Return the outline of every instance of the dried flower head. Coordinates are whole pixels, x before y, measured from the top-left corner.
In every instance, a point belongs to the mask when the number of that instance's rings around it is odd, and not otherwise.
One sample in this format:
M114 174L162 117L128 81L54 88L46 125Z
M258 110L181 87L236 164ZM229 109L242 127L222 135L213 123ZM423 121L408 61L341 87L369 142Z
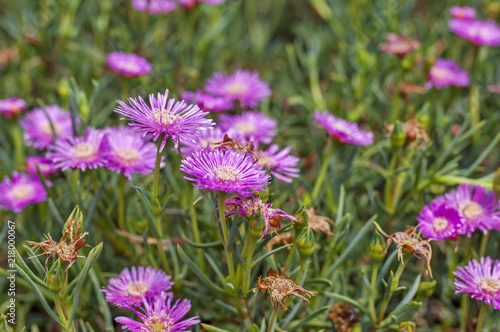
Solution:
M334 221L327 217L317 215L317 208L310 208L306 210L306 211L308 215L308 223L307 227L316 232L322 232L326 234L328 239L335 234L331 232L330 225L335 225Z
M410 143L410 147L414 147L418 143L418 147L419 149L425 146L430 140L425 128L416 118L412 118L412 119L406 122L402 123L403 130L407 139ZM391 137L395 127L395 124L387 124L386 128L388 132L387 137Z
M331 310L328 315L328 318L335 324L338 331L351 332L355 323L359 321L359 316L354 310L352 305L348 303L340 304L338 303L334 303Z
M258 155L254 148L254 145L252 141L250 141L247 143L241 142L236 140L229 137L227 133L226 133L222 141L214 144L214 148L218 148L220 150L229 149L251 155L254 159L254 160L258 160ZM261 166L263 165L258 164Z

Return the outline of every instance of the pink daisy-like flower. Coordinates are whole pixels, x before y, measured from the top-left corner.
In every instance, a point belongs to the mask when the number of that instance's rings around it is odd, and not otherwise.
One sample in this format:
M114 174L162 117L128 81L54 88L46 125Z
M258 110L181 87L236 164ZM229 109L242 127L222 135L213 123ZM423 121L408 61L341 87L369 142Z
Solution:
M373 133L360 129L357 123L353 123L340 118L335 117L325 110L323 111L316 110L314 113L314 118L318 124L325 128L334 140L345 143L362 146L365 146L373 144Z
M473 258L465 267L458 267L457 271L453 272L457 278L455 279L454 284L457 290L454 294L465 293L470 294L472 298L482 301L488 305L492 305L495 309L500 310L500 261L498 260L493 261L490 257L481 257L479 262Z
M42 175L46 177L51 175L57 171L57 170L53 163L48 160L44 157L40 156L27 156L26 159L26 171L31 174L35 176L39 175L38 174L37 169L37 165Z
M380 49L390 54L398 56L403 57L414 50L420 46L420 42L416 39L411 39L406 32L401 37L394 33L390 33L385 36L389 43L385 43L380 45Z
M271 95L271 91L267 83L261 80L257 72L253 72L246 70L238 70L231 75L229 75L222 73L215 73L212 77L208 79L205 86L205 90L210 93L217 96L224 97L232 101L240 100L242 107L255 107L261 101Z
M266 185L270 184L270 177L262 167L257 165L252 157L244 153L231 150L221 151L217 149L215 150L204 150L196 152L182 160L181 165L181 171L189 175L183 178L194 182L194 186L201 189L209 189L215 191L223 191L229 193L237 193L244 196L252 191L262 191Z
M202 110L212 112L219 112L229 110L234 108L234 101L231 100L225 97L215 96L205 93L199 90L195 92L184 92L181 96L186 102L191 103L197 104Z
M417 219L422 236L440 241L443 241L448 238L454 239L458 235L458 231L462 226L462 220L457 210L447 205L441 197L433 201L428 205L424 206Z
M24 111L26 107L26 103L23 99L17 98L6 98L8 99L0 100L0 113L1 113L8 118L10 118L14 117L18 115Z
M127 317L118 317L114 320L123 325L123 329L127 329L131 332L188 332L187 327L201 323L197 316L181 320L191 309L190 301L186 299L182 301L178 300L172 304L172 294L163 292L156 297L149 299L143 298L143 307L137 309L130 307L124 308L136 313L140 320L139 322Z
M212 5L217 5L221 4L225 2L225 0L179 0L179 2L184 9L189 10L193 8L196 4L197 3L206 3Z
M195 142L200 130L206 130L213 125L212 120L206 118L208 112L201 111L197 105L187 105L183 100L175 102L175 98L168 99L168 89L164 94L158 93L157 98L151 93L149 97L150 104L148 106L141 96L137 99L133 98L129 98L130 106L121 101L117 101L119 105L114 111L124 116L122 119L130 120L129 126L133 127L135 132L142 133L144 137L147 133L153 133L153 141L155 141L163 134L165 134L160 147L160 152L162 151L169 136L174 142L175 148L178 149L179 141L186 142Z
M267 144L272 143L272 139L276 134L277 121L259 112L249 111L250 112L245 112L240 115L220 115L218 125L223 131L231 131L240 132L243 138L247 141L252 141L257 148L260 143Z
M58 140L48 153L46 154L46 158L54 164L57 169L66 170L71 168L74 169L80 169L84 171L87 169L94 169L106 166L106 157L107 153L106 149L105 132L94 128L87 128L85 136L81 137L72 137L65 140Z
M464 7L456 6L452 6L450 9L450 13L453 18L465 20L470 20L474 19L476 15L476 11L474 8L465 6Z
M12 175L12 179L6 176L0 184L0 208L13 211L15 213L21 212L27 205L42 202L47 200L47 194L42 184L38 178L28 174L13 172Z
M161 270L158 270L149 266L146 267L142 266L136 267L132 266L130 270L126 268L122 271L118 277L109 279L109 283L107 288L102 287L102 291L106 294L106 301L119 306L140 306L143 302L143 297L147 299L155 298L165 291L171 288L174 282L170 281L171 277Z
M110 68L114 71L118 73L128 77L132 77L146 74L150 73L152 69L152 65L144 58L138 55L132 53L116 52L110 52L107 57L107 62Z
M150 14L157 14L168 13L174 11L177 7L177 2L172 0L132 0L132 5L136 10Z
M464 38L473 43L479 45L495 46L500 46L500 28L495 22L491 21L468 20L458 19L451 19L449 22L449 29L454 33L460 37Z
M435 87L438 89L445 87L448 87L452 85L464 87L470 85L470 77L467 71L461 70L458 64L451 60L445 59L438 59L434 65L430 70L428 76L429 74L430 81L425 84L425 88L428 89Z
M258 152L258 159L257 163L261 166L268 169L272 175L281 180L289 183L293 182L291 178L297 178L299 175L299 169L296 167L299 161L298 157L289 154L291 149L289 146L280 151L279 150L279 146L276 144L272 144L267 150Z
M59 141L73 136L72 122L70 113L55 105L49 105L44 108L46 109L37 108L27 113L25 117L19 122L20 126L24 129L24 138L27 146L32 146L37 149L44 149L49 147L55 142L54 131Z

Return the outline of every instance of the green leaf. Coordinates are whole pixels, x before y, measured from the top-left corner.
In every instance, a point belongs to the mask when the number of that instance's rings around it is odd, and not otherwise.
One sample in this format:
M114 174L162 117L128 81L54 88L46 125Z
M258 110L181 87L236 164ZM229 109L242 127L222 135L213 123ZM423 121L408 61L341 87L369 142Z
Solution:
M322 307L311 314L308 314L306 318L303 319L287 331L291 332L294 332L298 330L301 327L305 325L316 317L320 315L324 312L330 309L330 306L326 306ZM293 322L289 325L291 325L295 322ZM287 329L289 328L287 325Z
M204 255L207 260L219 278L220 281L223 282L225 281L225 278L223 274L213 259L207 254L209 253L204 252Z
M417 292L420 284L421 278L421 274L418 274L411 288L410 288L405 296L399 303L395 308L389 315L395 315L395 313L412 300Z
M64 226L65 223L57 209L56 205L55 205L53 200L49 196L48 200L48 204L51 214L58 223L62 226Z
M223 245L221 240L211 242L201 243L196 243L190 240L183 234L181 234L181 237L185 243L193 247L198 248L202 248L221 247Z
M132 186L136 191L139 197L139 198L141 205L146 213L147 220L148 222L148 226L151 231L152 235L156 238L161 238L161 236L156 226L153 214L151 209L151 205L149 200L144 190L140 187L139 187L132 185Z
M45 269L36 256L36 253L32 251L30 247L26 245L24 245L24 247L28 252L30 255L29 259L37 270L40 275L45 275L47 271Z
M251 267L254 267L262 261L268 257L291 246L292 246L292 244L288 244L277 248L270 251L261 256L254 261Z
M325 292L321 294L326 297L334 299L342 302L346 302L361 310L365 314L369 315L369 311L357 301L349 297L339 294L331 292Z
M218 328L214 326L207 324L201 323L201 326L208 331L219 332L232 332L224 329Z
M29 267L27 265L16 249L16 265L22 268L25 272L30 278L30 279L34 281L43 287L45 287L45 282L33 273ZM42 267L43 272L41 273L46 273L45 269ZM24 247L27 248L27 246Z

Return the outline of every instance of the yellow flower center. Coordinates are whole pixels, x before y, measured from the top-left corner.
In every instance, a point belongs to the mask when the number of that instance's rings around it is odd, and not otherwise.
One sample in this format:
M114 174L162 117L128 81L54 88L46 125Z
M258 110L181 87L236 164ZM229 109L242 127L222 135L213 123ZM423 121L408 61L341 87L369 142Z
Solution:
M483 212L483 208L477 203L473 201L467 201L469 202L464 202L459 205L459 209L466 217L469 220L482 214Z
M18 201L29 198L33 195L33 186L29 184L23 184L21 185L17 185L13 187L10 191L8 195L11 200Z
M88 142L82 142L77 144L71 149L71 150L73 158L78 161L85 162L89 162L95 159L96 156L98 151L98 146L96 146Z
M216 176L221 180L226 181L233 181L240 178L240 175L237 169L232 166L219 166L215 171Z
M122 70L126 70L131 72L135 72L139 70L139 66L136 63L132 62L128 62L126 63L120 63L120 66Z
M446 69L439 68L433 67L431 70L432 76L439 79L445 79L449 77L450 76L450 72Z
M500 290L500 280L494 278L490 276L485 276L487 277L483 277L480 279L480 283L479 285L481 292L491 296L497 294Z
M47 135L45 136L53 137L53 133L52 129L51 124L48 120L40 125L40 128L43 134ZM53 122L52 125L57 136L60 136L62 132L61 133L61 128L58 124Z
M434 229L436 232L440 232L444 230L448 225L448 221L444 218L440 217L434 219L433 224Z
M234 127L235 128L245 134L250 134L255 132L256 128L254 124L253 123L243 122L239 122L235 124Z
M334 122L333 127L335 129L339 131L346 132L347 130L347 126L342 122Z
M263 167L266 166L272 167L272 166L274 163L274 158L264 153L263 153L259 155L258 160L258 165Z
M149 289L149 286L145 283L141 281L132 281L126 286L126 290L129 295L135 298L139 298L140 299L142 294L146 293Z
M246 84L239 82L236 83L228 84L225 89L228 94L236 95L241 94L247 91L248 90L248 86Z
M213 149L213 145L216 143L218 143L222 140L214 138L213 138L208 138L201 140L199 143L202 149L209 147L212 149Z
M167 126L171 125L175 122L181 117L170 112L166 110L160 110L156 109L154 110L153 111L153 116L155 120L158 124L161 124Z
M149 332L168 332L172 331L172 328L174 324L173 320L170 318L165 318L161 319L160 317L154 316L149 318L145 324L147 329L146 331Z
M133 148L124 148L120 149L119 149L114 153L116 154L116 158L119 160L121 165L126 166L131 166L135 165L140 161L141 155L137 149Z

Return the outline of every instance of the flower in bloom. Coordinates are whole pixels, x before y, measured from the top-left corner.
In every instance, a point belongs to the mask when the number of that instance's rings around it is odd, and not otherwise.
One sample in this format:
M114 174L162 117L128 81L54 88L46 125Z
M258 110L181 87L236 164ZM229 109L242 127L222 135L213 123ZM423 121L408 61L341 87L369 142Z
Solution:
M130 270L126 268L122 271L118 277L109 279L109 283L107 288L101 289L106 295L106 301L113 303L120 306L140 306L143 302L143 297L147 300L157 297L163 292L171 288L174 283L170 279L172 278L162 270L158 270L149 266L146 267L142 266L137 267L133 266Z
M455 279L454 284L457 290L455 294L464 293L471 294L471 298L482 301L488 305L492 305L495 309L500 310L500 261L498 260L493 261L490 257L481 257L479 263L476 259L471 260L468 264L463 267L458 267L457 271L453 272L457 278Z
M26 102L22 99L18 98L6 98L8 99L0 100L0 112L4 115L9 118L13 117L21 113L25 110L26 106Z
M73 136L72 122L70 113L55 105L49 105L44 108L46 109L37 108L31 111L20 121L20 125L24 130L24 138L26 142L26 145L39 149L44 149L49 147L55 142L54 131L59 141Z
M458 231L462 226L462 221L457 210L448 206L443 200L442 198L438 198L428 205L424 206L417 219L422 236L440 241L443 241L447 238L453 238L458 235Z
M227 131L233 131L240 132L243 138L248 141L253 141L256 147L260 143L268 144L271 143L272 139L276 134L277 121L259 112L251 111L242 113L241 115L220 115L218 124L221 129Z
M196 4L197 3L206 3L212 5L218 5L226 1L224 0L178 0L182 7L188 10L193 8Z
M181 148L182 154L186 156L191 154L197 151L206 150L204 149L212 150L217 147L215 145L223 141L225 133L219 128L212 128L214 129L200 131L199 135L194 142L188 141L189 142L184 142L185 146Z
M134 133L127 127L118 127L116 128L111 128L107 130L107 144L108 152L106 156L107 162L106 167L111 170L115 170L119 173L123 173L130 181L133 173L149 174L154 171L157 151L155 144L144 140L139 134Z
M132 53L116 52L110 52L107 57L107 62L110 68L114 71L128 77L132 77L146 74L150 73L152 69L152 65L144 58L138 55Z
M184 92L181 96L186 102L193 103L197 104L202 110L212 112L219 112L229 110L234 108L234 101L227 98L223 96L216 96L208 94L199 90L195 92Z
M205 87L206 91L217 96L228 98L228 99L233 101L240 100L242 107L255 107L259 102L263 100L271 94L271 91L267 83L260 79L258 73L247 70L238 70L231 75L229 75L222 73L215 73L212 77L207 80Z
M500 27L493 21L466 20L458 19L451 19L449 22L449 29L458 36L468 40L473 43L479 45L496 46L500 46Z
M63 170L70 169L80 169L84 172L87 168L94 169L106 166L106 154L107 156L105 137L105 131L92 128L87 128L85 136L81 137L72 137L65 140L58 140L47 154L46 157L54 164L56 168Z
M467 71L461 70L458 64L451 60L445 59L438 59L434 65L430 70L428 75L431 80L425 84L425 88L428 89L432 88L433 86L439 89L444 87L448 87L452 85L464 87L470 85L470 77Z
M139 322L127 317L118 317L114 320L123 325L123 328L133 332L187 332L187 327L200 323L198 316L192 317L184 320L180 320L190 311L191 307L190 301L186 299L182 301L178 300L172 304L172 294L163 292L154 298L148 299L143 298L143 308L136 309L129 307L127 309L137 314L140 320Z
M132 5L135 9L139 11L146 12L149 14L155 14L168 13L174 11L177 7L176 1L170 0L132 0Z
M365 146L373 144L373 133L365 131L359 128L358 124L350 122L332 115L326 110L322 111L316 110L314 114L314 118L318 123L320 125L326 129L328 133L332 136L334 140L344 143Z
M140 96L139 99L129 98L130 106L121 101L118 101L119 106L114 111L126 117L124 119L130 120L129 126L133 127L135 132L142 133L144 137L147 133L153 133L153 141L155 141L164 133L164 137L160 147L160 152L162 151L166 143L168 137L172 138L177 149L179 141L188 142L195 142L200 130L205 130L209 128L213 125L212 120L206 118L208 112L201 111L197 105L187 105L184 100L175 102L175 98L168 99L168 89L164 94L158 93L157 98L151 93L149 97L150 105L147 105L145 101Z
M0 208L13 211L15 213L21 212L27 205L42 202L47 200L47 194L42 184L38 178L28 174L23 173L13 172L12 175L12 179L6 176L0 184Z
M453 18L457 19L470 20L474 19L476 15L476 11L474 8L465 6L464 7L456 6L452 6L450 9L450 13Z
M498 211L499 205L494 193L480 186L476 186L465 184L461 184L456 189L451 191L444 195L444 199L448 205L457 210L462 220L462 226L458 230L458 234L466 234L469 238L475 230L478 229L486 234L488 230L495 228L500 228L500 211Z
M181 165L181 171L189 175L184 178L195 183L194 186L201 189L209 189L215 191L223 191L229 193L236 193L244 195L252 191L262 191L269 182L270 178L262 168L255 163L252 157L244 153L238 152L231 150L224 151L216 150L212 151L208 150L204 150L196 152L182 160Z
M420 42L416 39L411 39L405 32L401 37L394 33L390 33L385 36L388 42L380 45L380 49L390 54L398 56L403 57L414 50L420 46Z
M297 178L299 175L299 169L295 167L298 165L299 158L289 154L291 147L287 147L280 151L279 150L279 146L276 144L272 144L267 150L258 152L258 164L265 168L269 169L271 174L280 180L290 183L292 182L292 178Z
M37 170L37 166L43 176L49 176L56 172L57 170L53 163L44 157L40 156L29 156L27 157L26 158L26 171L31 174L37 176L38 174Z

